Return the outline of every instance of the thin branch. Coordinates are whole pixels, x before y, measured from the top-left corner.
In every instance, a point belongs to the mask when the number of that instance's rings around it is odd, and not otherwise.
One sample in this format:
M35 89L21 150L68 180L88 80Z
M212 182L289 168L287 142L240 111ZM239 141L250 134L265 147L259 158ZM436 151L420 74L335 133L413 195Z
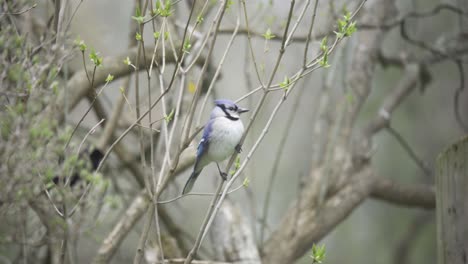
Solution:
M152 224L155 213L155 207L153 206L149 206L147 212L147 216L142 230L141 233L136 252L133 263L135 264L139 264L141 261L141 259L145 250L146 241L148 236L151 225ZM161 246L158 242L158 246L161 253L163 250Z
M317 11L319 0L316 0L315 3L313 11L313 13L307 36L305 46L304 52L303 67L306 67L307 63L308 52L309 46L312 36L312 31L314 27L315 19Z
M168 126L168 122L162 122L162 127L165 150L165 154L162 160L162 165L159 176L156 178L155 167L154 137L150 137L150 144L151 174L153 181L152 193L158 193L165 168L170 161L170 146ZM159 222L158 204L156 203L158 196L153 197L153 206L149 210L153 212L152 217L154 217L155 224L157 245L159 249L160 254L158 254L162 261L164 260L164 250L162 245L160 225ZM161 39L162 57L162 64L159 70L159 80L160 92L164 94L164 81L163 76L166 66L166 54L165 39L164 37L157 40L157 43ZM166 98L162 96L161 103L161 107L164 118L168 116ZM151 98L151 90L150 86L151 74L150 70L147 72L148 76L148 97ZM165 32L167 18L164 16L161 26L160 32ZM150 129L152 126L151 110L148 117L149 117ZM148 234L142 233L142 241L146 240ZM153 54L153 59L156 54L156 49ZM171 35L168 27L167 32ZM157 145L162 147L162 143ZM177 56L174 50L174 56ZM151 102L149 98L147 102Z
M103 131L96 145L99 150L104 150L107 145L115 136L115 129L117 125L118 121L121 116L124 107L126 102L126 95L129 89L125 89L120 93L120 97L117 100L110 116L109 120L105 123ZM130 83L130 77L127 77L124 81L124 87L128 87Z
M201 260L192 260L192 262L190 263L197 264L234 264L238 263L239 264L244 263L244 261L236 262L221 262L217 261ZM162 264L176 264L183 263L187 260L186 259L180 258L176 259L165 259L164 262L159 261L155 263Z
M255 37L264 39L264 33L259 32L252 29L246 28L239 28L238 33L240 35L249 35L250 33L251 38ZM311 40L317 40L321 39L326 36L333 34L333 33L332 29L321 32L317 32ZM295 35L290 38L290 42L306 42L307 40L308 35ZM219 34L231 34L235 30L232 28L222 28L224 29L220 29ZM272 41L281 42L283 38L273 38L269 41ZM281 35L281 33L275 32L271 34L277 36Z
M25 10L17 11L0 13L0 17L6 15L20 15L25 13L37 7L37 3L34 3L33 5L24 9Z
M304 16L310 4L310 0L307 0L304 6L292 28L289 34L285 43L287 47L291 42L291 39L296 31ZM310 34L308 34L307 36L309 39ZM312 20L313 21L314 20L314 15ZM312 26L313 24L313 22L312 22ZM317 0L316 3L318 2Z
M91 110L93 108L99 94L100 94L107 84L107 82L106 81L106 85L103 86L99 92L95 95L88 108L85 112L81 117L77 124L75 126L71 133L69 138L65 145L64 149L68 149L67 148L73 137L76 131L80 126L83 121L87 115ZM95 64L93 71L92 77L90 85L91 85L91 90L93 90L94 79L97 66Z
M254 66L255 71L257 76L257 78L261 86L264 87L264 85L258 69L258 67L255 55L253 48L251 36L251 30L249 27L249 21L247 13L247 9L246 7L245 0L241 0L242 6L243 6L245 22L246 22L246 28L245 32L247 33L247 39L252 59ZM236 31L236 32L240 32L238 28Z
M212 197L216 195L215 193L200 193L193 192L178 196L177 197L162 201L158 201L158 204L166 204L171 203L188 196L207 196ZM228 194L234 193L244 187L246 187L242 184L237 187L229 191ZM219 197L222 194L218 194Z
M112 74L114 76L114 80L128 75L134 73L134 69L123 62L128 57L135 57L137 52L138 48L134 47L119 55L111 57L104 58L104 64L97 69L95 75L94 86L97 87L105 84L108 74ZM67 83L67 87L73 87L69 92L68 96L69 104L69 110L75 108L79 101L87 95L91 89L91 86L86 77L86 72L83 70L75 73ZM54 106L58 115L58 120L63 120L65 104L65 94L61 93L57 100L57 104ZM166 61L170 63L177 63L173 56L170 55L166 57ZM145 68L144 62L147 61L147 62L151 61L151 57L149 57L145 60L140 60L140 68ZM152 47L145 47L148 51L145 53L149 56L152 52Z
M87 138L96 131L96 129L103 121L104 123L104 119L102 119L92 127L87 133L80 143L76 153L76 155L79 155L82 147Z
M428 177L432 177L433 175L432 171L426 165L416 154L409 144L402 135L395 130L392 126L388 125L386 128L389 133L393 136L404 149L408 154L410 157L416 164Z
M293 87L287 90L273 111L264 129L242 164L229 181L220 198L217 197L223 187L224 182L222 181L217 188L216 195L213 199L207 214L197 237L197 240L192 250L189 254L187 258L186 264L189 264L191 259L196 253L200 246L203 239L207 233L221 205L227 194L227 192L230 187L243 170L250 159L250 158L268 131L269 127L281 105L286 98L287 94L291 92ZM269 89L272 83L281 60L285 51L285 43L292 17L292 10L294 9L295 1L291 0L286 26L284 32L283 41L274 67L263 95L258 104L240 142L241 146L260 109L265 101ZM234 161L236 154L234 153L229 161L225 171L229 171Z
M211 23L210 27L204 31L206 32L202 37L201 36L199 41L195 42L192 49L190 50L198 50L198 51L195 55L192 51L187 57L188 65L181 71L185 72L188 72L194 65L199 59L199 58L205 49L206 44L207 46L208 40L212 34L213 29L216 25L215 23ZM197 19L195 24L192 28L191 26L191 31L187 41L191 41L192 37L196 34L197 34L196 29L199 25L201 21ZM202 18L206 9L207 9L209 0L205 0L205 2L200 13L198 15ZM210 8L207 10L208 14L212 7L208 7ZM192 4L192 8L195 8L195 4Z
M72 22L76 14L80 7L83 2L83 0L80 0L78 4L70 17L68 23L67 21L67 26L66 24L64 32L68 32L70 28Z
M124 238L127 234L134 226L141 216L147 209L149 202L149 198L144 190L143 192L137 195L130 206L126 211L124 215L120 218L119 222L114 226L111 232L104 240L101 244L96 257L94 258L92 263L97 264L101 264L108 263L119 247Z
M283 158L284 149L290 132L292 127L293 122L295 119L297 111L299 108L301 98L303 93L306 89L302 89L297 96L293 104L293 108L290 113L286 123L283 130L280 141L278 145L273 165L270 176L268 180L263 206L263 210L261 220L263 224L260 229L260 236L259 240L260 244L260 248L263 245L265 230L269 212L271 196L273 191L274 182L278 174L278 170L280 162Z
M196 90L191 102L182 132L182 144L186 143L190 133L193 119L194 118L195 110L198 104L198 99L201 93L201 85L204 73L205 73L209 64L209 60L213 52L216 42L218 34L215 34L218 30L225 13L227 2L227 0L224 0L220 6L220 8L213 21L214 28L214 32L205 61L199 75L196 85Z
M364 134L366 138L370 137L382 129L389 125L393 111L402 103L404 99L410 95L412 91L416 88L422 71L421 66L417 65L406 65L403 77L400 80L397 86L393 88L392 92L388 95L386 97L377 115L364 129Z
M317 179L309 182L302 188L300 195L292 204L278 226L267 241L262 251L264 263L291 263L309 250L311 246L326 235L340 223L358 206L368 197L373 185L373 180L370 167L368 162L352 162L353 156L348 150L351 138L348 133L340 132L339 143L333 143L335 157L325 160L323 164L312 169L310 178ZM356 41L358 44L354 46L354 59L352 63L353 67L349 69L347 82L355 97L352 104L346 104L337 114L339 118L338 123L347 122L341 126L345 130L351 130L355 122L355 118L371 89L371 76L374 71L376 62L375 57L383 35L381 31L363 32L357 35ZM388 9L393 7L394 1L373 1L366 5L366 11L362 17L362 21L377 22L384 20L389 13ZM320 199L321 187L314 184L324 178L328 181L326 185L323 199ZM361 1L353 15L356 15L367 1ZM342 39L336 38L334 43L330 47L335 48ZM318 63L316 57L308 66ZM309 73L307 70L298 77ZM329 107L333 111L334 105Z
M114 226L111 232L109 233L101 244L97 254L92 263L96 264L101 263L108 263L130 231L133 229L136 223L148 209L148 206L152 205L150 198L144 189L140 193L136 195L131 204L119 219L119 220ZM178 164L177 168L174 170L174 174L177 174L188 168L195 160L195 150L193 149L190 154L183 157ZM167 184L167 177L162 185L161 189L164 189Z
M207 103L208 99L221 71L223 65L229 51L237 35L237 29L239 28L240 24L240 15L238 14L236 21L236 26L234 31L229 41L223 54L217 67L214 75L211 81L202 103L196 123L196 127L200 127L202 113L203 113ZM239 9L240 11L240 6Z

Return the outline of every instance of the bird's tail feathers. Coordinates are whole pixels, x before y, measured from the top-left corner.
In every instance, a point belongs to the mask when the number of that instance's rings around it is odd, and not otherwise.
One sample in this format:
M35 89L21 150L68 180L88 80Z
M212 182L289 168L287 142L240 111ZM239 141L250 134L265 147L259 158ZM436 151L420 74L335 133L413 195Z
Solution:
M198 176L201 172L201 170L197 172L194 170L189 178L186 183L183 189L182 195L189 193L191 191Z

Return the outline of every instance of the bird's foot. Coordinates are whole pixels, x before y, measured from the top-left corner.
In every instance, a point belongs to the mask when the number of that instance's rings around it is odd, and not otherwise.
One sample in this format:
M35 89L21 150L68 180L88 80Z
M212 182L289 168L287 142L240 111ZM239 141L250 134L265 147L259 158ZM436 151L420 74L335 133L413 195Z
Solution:
M240 144L236 145L235 149L238 154L240 154L242 151L242 146L243 145Z
M227 179L227 173L223 172L220 172L221 179L222 178L225 182Z
M216 163L219 173L222 179L225 181L227 180L227 173L223 172L220 168L218 163Z

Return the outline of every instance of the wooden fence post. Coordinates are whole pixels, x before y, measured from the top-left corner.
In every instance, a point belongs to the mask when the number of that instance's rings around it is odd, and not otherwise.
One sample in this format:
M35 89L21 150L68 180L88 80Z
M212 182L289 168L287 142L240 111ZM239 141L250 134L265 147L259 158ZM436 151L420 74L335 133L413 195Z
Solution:
M437 162L436 175L436 201L438 264L468 264L468 136L461 140L453 144L449 148L439 155Z

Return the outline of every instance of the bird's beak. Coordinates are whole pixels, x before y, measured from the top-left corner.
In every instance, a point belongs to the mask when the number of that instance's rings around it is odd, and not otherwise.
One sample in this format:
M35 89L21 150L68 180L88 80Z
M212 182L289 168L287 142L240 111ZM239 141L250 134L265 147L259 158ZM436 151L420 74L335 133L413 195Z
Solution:
M247 112L250 110L248 109L239 107L237 112L241 114L242 113Z

